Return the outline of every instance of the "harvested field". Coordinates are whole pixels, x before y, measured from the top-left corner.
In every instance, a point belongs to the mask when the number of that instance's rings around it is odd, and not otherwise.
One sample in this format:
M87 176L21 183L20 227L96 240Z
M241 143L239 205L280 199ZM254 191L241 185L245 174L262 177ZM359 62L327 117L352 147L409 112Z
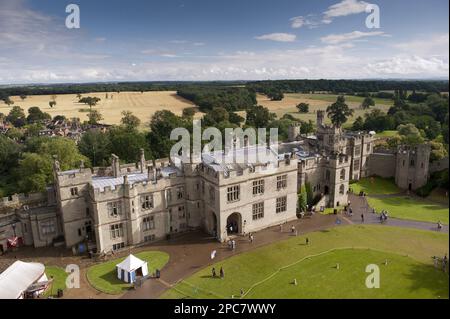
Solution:
M152 91L142 93L140 92L107 92L109 99L106 99L106 92L96 93L82 94L83 97L91 96L101 98L101 101L93 108L100 111L104 119L101 123L112 124L119 124L122 116L121 111L128 110L141 119L143 126L148 123L152 115L159 110L169 110L180 116L184 108L194 106L191 102L176 95L176 91ZM0 101L0 112L6 114L15 105L21 106L26 112L30 107L36 106L53 116L58 115L63 115L68 118L77 117L83 121L88 119L86 110L89 106L78 102L77 94L65 94L61 95L56 95L56 106L50 108L49 103L52 99L52 95L37 95L29 96L23 101L17 96L10 97L14 101L14 105L9 106ZM197 113L196 117L202 115Z

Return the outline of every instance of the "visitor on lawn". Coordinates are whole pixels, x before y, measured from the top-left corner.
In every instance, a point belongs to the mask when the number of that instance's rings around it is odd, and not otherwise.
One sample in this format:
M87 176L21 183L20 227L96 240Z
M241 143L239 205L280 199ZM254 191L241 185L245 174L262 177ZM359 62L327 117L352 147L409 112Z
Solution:
M224 271L222 267L220 269L220 278L223 279L224 277Z
M215 279L216 275L216 271L214 267L212 269L212 277L214 277Z
M296 226L292 225L291 230L292 233L295 233L295 227Z
M364 214L361 214L361 223L364 223Z

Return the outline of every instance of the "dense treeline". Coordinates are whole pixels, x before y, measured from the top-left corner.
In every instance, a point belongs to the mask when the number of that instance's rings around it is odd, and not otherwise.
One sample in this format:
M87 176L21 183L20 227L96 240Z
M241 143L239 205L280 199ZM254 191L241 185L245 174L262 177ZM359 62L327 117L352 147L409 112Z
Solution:
M266 94L275 91L280 91L286 93L299 93L330 92L336 94L354 94L360 92L375 92L401 90L405 91L409 90L440 93L438 92L448 92L449 88L449 81L405 81L383 80L321 80L286 80L264 81L249 82L246 86L250 89L256 92Z
M176 91L182 87L191 86L194 84L205 87L241 85L244 83L240 81L232 82L170 82L128 82L106 83L67 84L32 85L0 87L0 100L9 96L32 95L67 94L83 94L93 92L117 92L132 91L136 92L143 91Z
M178 95L186 99L191 101L199 107L200 111L205 112L213 110L216 107L222 107L229 111L245 110L257 104L256 98L256 94L244 87L210 87L192 86L182 88L177 91Z
M380 96L375 95L374 97L392 97L392 93L380 91L406 90L410 91L433 92L449 92L449 82L444 80L440 81L405 81L383 80L275 80L273 81L256 81L252 82L240 81L185 82L181 81L139 82L125 82L105 83L65 84L10 86L0 87L0 100L9 96L56 94L82 94L92 92L148 91L175 90L181 90L186 93L194 89L207 88L227 88L239 86L246 86L249 90L269 95L275 95L275 100L279 94L286 93L297 93L326 92L350 94L355 94L367 92L379 92Z

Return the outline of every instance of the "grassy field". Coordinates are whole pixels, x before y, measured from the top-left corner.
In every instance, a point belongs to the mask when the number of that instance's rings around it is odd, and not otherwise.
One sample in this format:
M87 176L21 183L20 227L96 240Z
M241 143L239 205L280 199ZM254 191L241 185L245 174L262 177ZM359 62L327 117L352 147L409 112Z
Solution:
M235 256L213 265L217 269L224 267L225 279L212 279L210 272L212 266L204 269L186 279L164 294L161 298L229 298L240 295L240 289L244 291L244 297L255 298L384 298L448 298L448 276L432 267L432 256L442 256L449 251L448 234L410 229L373 225L354 225L350 226L339 226L328 230L311 233L307 235L310 241L309 245L305 244L305 235L296 237L259 248L253 251ZM381 289L366 289L363 279L368 275L365 271L365 266L370 263L380 264L381 274ZM292 284L294 277L298 282L298 287ZM381 265L388 258L388 266ZM335 267L337 262L340 266L339 272Z
M394 179L388 179L377 177L370 177L368 178L364 178L354 183L351 183L350 186L354 193L357 194L362 191L366 193L370 196L371 195L379 195L396 194L402 192L396 185Z
M375 137L378 138L387 138L397 136L399 135L398 131L394 130L388 130L376 134Z
M383 209L388 211L390 217L436 223L440 220L443 223L448 225L449 221L449 207L421 198L405 196L396 196L394 197L375 198L371 197L367 198L369 205L379 211Z
M108 294L119 294L124 292L129 289L131 285L122 281L117 278L117 274L116 265L125 259L126 257L116 259L92 266L87 271L87 278L89 283L98 290ZM166 265L169 260L169 255L166 253L158 251L146 251L135 254L135 256L145 261L147 261L149 274L151 274L157 269L161 269Z
M44 297L55 296L57 293L58 289L60 289L65 290L66 286L66 282L65 282L68 275L65 271L65 270L59 267L53 266L48 266L45 268L45 272L49 281L53 276L53 282L49 289L44 293Z
M264 95L257 95L258 104L267 107L272 112L276 113L278 117L282 117L285 114L290 114L295 117L306 121L311 119L314 123L316 119L316 110L325 110L332 103L336 101L338 95L328 94L311 94L291 93L287 93L282 101L272 101ZM375 99L376 105L368 110L364 110L359 107L364 98L352 96L346 96L346 103L354 110L354 114L346 124L352 123L358 116L363 116L372 109L379 109L385 112L387 112L389 108L394 103L391 100ZM302 102L310 104L309 113L305 114L299 113L297 107L295 106ZM325 123L331 123L327 117Z
M176 95L176 91L154 91L152 92L122 92L119 94L115 92L108 92L109 99L106 99L106 93L92 93L82 94L83 97L89 96L101 98L101 101L93 108L100 111L104 118L102 123L111 124L119 124L122 117L121 113L124 109L131 111L140 118L143 126L149 121L153 113L159 110L169 110L180 116L184 108L194 106L191 102ZM78 102L77 94L65 94L61 95L56 95L56 106L50 109L49 101L53 99L51 95L37 95L29 96L23 101L17 96L10 97L15 103L9 107L0 100L0 112L6 114L14 105L18 105L27 111L31 106L38 106L42 111L47 112L52 116L59 115L63 115L68 118L77 117L83 121L87 119L87 112L79 111L90 108L86 105Z

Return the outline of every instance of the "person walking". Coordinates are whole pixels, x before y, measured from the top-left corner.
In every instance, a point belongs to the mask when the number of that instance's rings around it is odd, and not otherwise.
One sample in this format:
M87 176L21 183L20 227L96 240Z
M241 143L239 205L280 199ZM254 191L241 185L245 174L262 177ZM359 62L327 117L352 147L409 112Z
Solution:
M223 279L224 277L224 271L222 267L220 269L220 278Z
M212 277L215 278L216 276L216 271L214 267L212 269Z
M254 239L254 237L252 233L251 232L249 238L251 243L253 243Z
M292 225L291 230L292 233L295 233L295 227L296 226Z
M443 271L446 272L446 269L448 261L447 255L446 253L442 261L442 263Z
M364 223L364 214L361 214L361 223Z
M306 237L306 245L309 245L309 241L310 242L308 237Z
M235 250L236 247L236 243L234 239L232 241L232 250Z

